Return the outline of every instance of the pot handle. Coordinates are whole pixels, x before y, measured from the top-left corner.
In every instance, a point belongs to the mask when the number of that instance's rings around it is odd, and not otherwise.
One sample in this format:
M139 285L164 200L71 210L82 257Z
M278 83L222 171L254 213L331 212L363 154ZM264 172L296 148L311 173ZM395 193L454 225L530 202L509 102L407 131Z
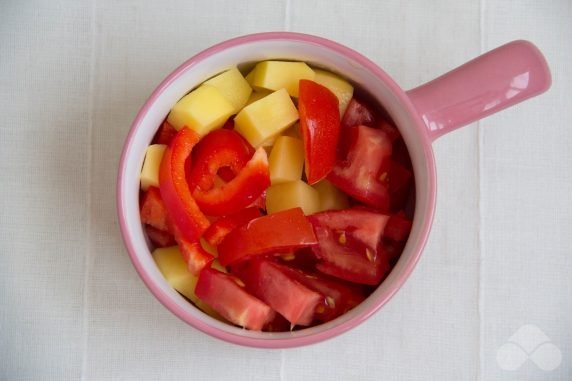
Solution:
M544 92L551 86L551 74L545 58L535 45L528 41L518 40L504 45L482 55L443 75L427 83L408 91L407 94L427 126L431 140L435 140L442 135Z

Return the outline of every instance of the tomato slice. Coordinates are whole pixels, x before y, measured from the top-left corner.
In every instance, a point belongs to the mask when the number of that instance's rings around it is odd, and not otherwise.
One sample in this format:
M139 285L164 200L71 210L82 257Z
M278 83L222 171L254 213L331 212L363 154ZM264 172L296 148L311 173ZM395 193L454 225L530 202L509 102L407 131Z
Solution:
M150 225L146 225L145 230L151 242L154 246L159 248L164 247L172 246L176 244L173 235L168 232L158 229Z
M161 231L165 232L169 231L168 217L167 210L163 202L159 189L152 186L143 194L140 211L141 221Z
M172 140L177 133L177 130L173 127L165 120L160 127L155 135L153 139L152 144L160 144L169 145Z
M412 221L407 218L403 212L399 212L389 218L388 222L385 228L384 235L385 237L393 240L399 242L406 241L409 235L412 225Z
M205 191L210 190L214 185L214 179L217 172L222 173L223 180L230 181L246 164L252 157L255 151L251 145L236 131L227 129L218 129L211 132L202 138L193 151L193 163L188 178L189 185L192 190L199 188Z
M270 179L268 167L268 158L265 150L262 147L257 150L253 156L233 179L229 182L220 186L205 191L199 187L194 188L192 194L201 210L207 214L217 216L226 215L238 212L253 203L270 185Z
M222 265L226 266L256 255L285 252L304 247L316 245L318 241L310 223L299 207L291 209L254 219L245 225L230 232L223 240L218 247L219 259Z
M356 283L374 285L378 284L389 269L389 263L384 252L380 251L380 241L387 223L389 216L360 208L353 208L344 210L323 212L308 217L313 226L320 245L313 247L314 252L320 261L316 266L318 270L327 274Z
M375 115L371 107L364 102L359 101L353 97L348 105L344 114L341 120L341 126L340 139L337 154L339 159L344 159L347 155L351 142L355 133L355 127L362 125L373 127L375 126Z
M260 210L256 207L249 207L237 213L226 216L224 216L213 222L205 232L203 238L212 246L218 246L222 241L232 230L244 225L250 221L261 216Z
M195 290L195 295L211 307L227 320L239 326L252 330L261 330L263 327L274 319L275 313L269 306L246 291L239 280L231 275L223 273L206 266L200 273Z
M159 176L160 192L172 223L177 226L182 235L189 241L198 241L199 238L209 225L209 221L199 208L191 194L186 180L185 171L185 163L190 155L193 148L200 138L195 132L188 128L183 128L177 132L171 143L166 149L161 163Z
M356 285L315 273L309 274L297 269L282 266L281 270L288 276L309 288L321 294L322 297L319 304L315 310L315 318L322 322L327 322L343 314L361 303L366 298L362 288Z
M331 182L344 192L369 206L382 211L388 211L390 204L388 181L388 173L392 149L392 145L386 133L380 130L365 126L357 126L355 140L351 147L346 160L338 162L328 177Z
M305 151L305 170L307 181L310 185L314 184L324 178L332 169L336 160L336 148L339 140L340 128L339 101L335 94L325 87L313 81L307 80L299 80L299 92L298 105L300 117L300 123Z
M315 309L323 298L320 294L314 291L297 281L287 274L284 267L267 259L260 258L256 258L239 267L239 277L245 284L247 290L265 302L289 321L292 325L301 325L305 326L312 323Z

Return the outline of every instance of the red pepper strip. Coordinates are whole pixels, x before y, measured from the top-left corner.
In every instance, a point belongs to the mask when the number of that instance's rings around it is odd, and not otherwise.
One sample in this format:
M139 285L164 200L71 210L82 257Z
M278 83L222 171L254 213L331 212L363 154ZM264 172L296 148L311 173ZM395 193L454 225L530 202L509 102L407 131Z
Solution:
M300 123L305 151L305 171L308 184L312 185L324 178L332 169L336 161L336 153L340 132L339 99L327 88L315 82L308 80L299 80L299 99L298 103L300 118Z
M281 253L300 248L316 245L318 242L312 226L300 208L294 208L251 220L249 223L230 232L223 240L218 247L219 259L222 265L225 266L256 255L272 253Z
M192 194L198 205L203 212L209 215L226 215L235 213L243 209L253 203L270 185L270 180L268 166L268 158L265 150L261 147L255 153L251 160L240 171L234 179L224 185L205 191L199 187L195 188Z
M200 210L192 196L185 177L185 162L190 155L193 148L200 138L195 132L187 128L182 128L177 134L171 143L165 151L161 164L159 178L161 195L172 223L177 227L180 232L182 237L191 242L197 241L204 232L210 223L204 214Z
M188 178L189 187L193 190L199 188L204 191L210 190L214 185L214 179L218 171L225 181L231 181L252 157L254 153L254 149L240 134L233 130L219 129L208 133L196 146L193 151L193 163Z
M221 217L221 218L211 224L204 234L203 237L209 244L216 247L231 231L243 225L256 218L261 217L261 213L257 207L250 207L231 215Z

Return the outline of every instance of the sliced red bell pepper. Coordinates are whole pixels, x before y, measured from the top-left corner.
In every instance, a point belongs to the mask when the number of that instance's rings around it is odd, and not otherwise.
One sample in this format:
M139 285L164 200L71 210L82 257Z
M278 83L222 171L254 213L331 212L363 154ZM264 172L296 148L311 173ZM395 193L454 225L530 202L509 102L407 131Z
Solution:
M186 180L185 171L185 163L189 157L193 148L200 138L195 132L188 128L181 128L165 151L161 164L159 176L160 188L161 195L171 221L180 230L181 234L187 241L192 242L197 241L209 225L209 221L199 208L192 196Z
M169 230L168 217L167 210L163 202L159 189L151 186L144 193L142 199L140 211L141 221L142 222L162 231L168 232Z
M390 203L388 181L388 172L391 159L392 145L384 131L365 126L359 126L355 128L357 134L349 152L346 160L338 162L328 176L329 180L340 189L349 195L371 207L383 211L388 211Z
M152 244L156 247L165 247L172 246L176 244L173 235L168 232L158 229L150 225L146 225L145 230Z
M172 140L177 133L177 130L173 127L165 120L162 124L159 129L156 133L153 139L152 144L160 144L169 145Z
M210 225L208 229L204 232L203 238L211 245L216 247L232 230L244 225L253 219L260 217L262 215L257 207L249 207L237 213L221 217Z
M203 212L210 215L226 215L235 213L252 204L270 185L270 179L268 167L268 158L265 150L262 147L257 150L253 156L240 171L235 178L219 187L212 188L209 190L204 190L199 187L195 188L192 194L198 205Z
M200 273L195 290L195 294L203 301L230 322L239 326L252 330L260 330L274 319L275 313L269 306L246 291L237 278L231 275L220 272L211 268L205 268Z
M361 284L376 285L380 282L389 269L389 263L386 254L380 251L380 242L389 216L360 208L345 209L347 210L322 212L308 217L314 228L319 244L313 247L314 252L320 261L316 266L318 270L336 277Z
M175 238L177 242L183 258L187 265L189 272L195 275L197 275L206 267L211 264L215 257L204 249L198 241L189 241L175 233Z
M256 255L285 252L304 247L312 246L317 244L317 239L310 223L300 208L294 208L255 219L229 233L223 240L218 247L219 259L222 265L226 266Z
M299 80L299 89L298 107L300 116L300 124L305 151L305 170L307 182L311 185L323 179L332 169L336 160L336 149L339 140L340 128L339 101L335 94L325 87L311 80Z
M320 294L305 286L288 275L284 270L284 266L262 258L255 258L241 266L238 274L239 278L243 281L247 290L254 295L259 298L283 316L293 325L309 325L313 321L315 309L323 298Z
M192 191L198 188L204 191L210 190L214 185L214 178L218 171L224 181L231 181L253 156L255 150L240 134L233 130L223 129L217 129L204 136L194 149L192 154L193 162L188 178L189 185Z
M266 209L266 189L253 203L248 206L251 207L256 207L259 209L267 210Z

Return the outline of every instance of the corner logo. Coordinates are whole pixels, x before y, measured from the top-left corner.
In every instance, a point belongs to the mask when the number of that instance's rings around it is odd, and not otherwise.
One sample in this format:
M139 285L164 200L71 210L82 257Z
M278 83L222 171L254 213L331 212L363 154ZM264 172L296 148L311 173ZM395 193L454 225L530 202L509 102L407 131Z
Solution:
M524 325L513 334L504 345L501 346L497 351L496 359L498 364L502 369L513 371L518 369L530 359L537 367L545 371L552 371L560 366L562 359L562 354L559 348L551 342L549 338L537 326L531 325Z

